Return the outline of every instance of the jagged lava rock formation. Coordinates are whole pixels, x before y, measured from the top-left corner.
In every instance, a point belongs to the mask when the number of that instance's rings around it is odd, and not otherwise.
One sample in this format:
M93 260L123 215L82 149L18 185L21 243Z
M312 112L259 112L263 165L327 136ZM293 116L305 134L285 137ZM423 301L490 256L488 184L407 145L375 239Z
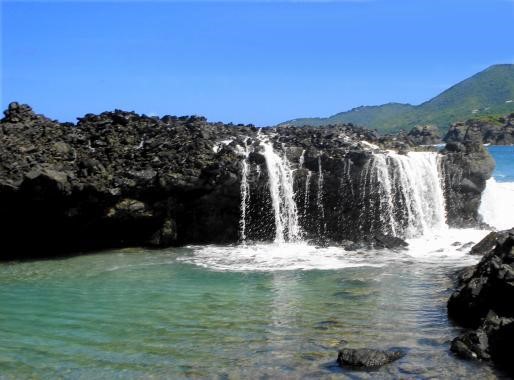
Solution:
M321 127L283 127L258 129L252 126L211 123L200 117L151 117L118 110L79 118L77 124L59 123L34 113L29 106L12 102L0 123L0 203L3 243L0 259L11 259L59 255L71 252L120 246L139 245L160 247L193 243L234 243L244 240L292 241L299 240L341 244L349 240L388 247L401 245L403 240L444 224L446 199L449 225L474 225L478 224L477 201L494 166L486 151L470 137L466 143L448 148L441 154L433 152L406 153L410 147L400 141L377 136L376 132L348 125ZM401 153L387 152L383 148L395 148Z
M491 233L471 250L475 254L484 254L480 263L461 272L458 285L448 302L448 313L456 322L471 329L453 340L451 349L460 356L494 362L507 371L510 375L514 375L514 363L512 359L512 344L514 337L514 229Z
M472 119L462 122L452 124L444 138L444 142L463 142L467 131L470 127L476 130L482 137L483 142L487 144L498 145L510 145L514 144L514 114L500 117L488 117L480 119Z

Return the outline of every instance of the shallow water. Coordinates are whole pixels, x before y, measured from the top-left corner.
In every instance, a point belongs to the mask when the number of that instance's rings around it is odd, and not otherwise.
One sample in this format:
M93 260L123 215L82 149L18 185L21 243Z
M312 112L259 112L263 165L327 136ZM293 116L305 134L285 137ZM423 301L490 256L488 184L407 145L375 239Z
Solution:
M271 377L310 378L347 376L351 378L413 378L449 377L496 378L495 373L489 367L456 359L448 350L450 340L459 332L447 321L445 304L452 284L450 275L460 266L476 260L458 250L461 244L440 253L437 246L432 247L432 258L417 256L422 242L414 242L412 252L347 252L341 249L283 245L285 253L276 260L294 269L270 270L270 261L263 260L278 247L273 245L248 248L220 247L196 247L155 251L127 249L65 259L0 265L0 377L34 378L240 378ZM354 371L337 367L335 363L338 347L357 347L400 348L408 354L397 362L373 372ZM303 257L311 256L320 254L319 262L339 260L346 264L336 269L313 269L313 264L305 268ZM231 266L223 267L220 252L241 252L228 258ZM210 251L211 262L204 261ZM468 231L464 236L469 238L474 231ZM296 259L294 253L305 252Z

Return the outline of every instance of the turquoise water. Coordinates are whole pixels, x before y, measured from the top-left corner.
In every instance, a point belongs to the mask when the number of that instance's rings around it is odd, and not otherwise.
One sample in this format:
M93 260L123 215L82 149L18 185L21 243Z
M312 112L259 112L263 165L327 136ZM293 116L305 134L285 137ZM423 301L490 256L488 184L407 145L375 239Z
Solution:
M497 182L514 182L514 146L491 146L487 148L493 156L496 162L496 168L494 174L493 174Z
M459 264L456 260L425 262L392 253L368 253L367 260L374 260L379 266L348 267L336 270L299 270L271 272L233 272L210 270L187 262L194 254L194 248L153 251L127 249L65 259L20 263L8 263L0 266L0 378L66 378L81 379L104 378L250 378L258 377L327 378L346 375L352 378L444 377L448 375L495 379L494 371L485 366L455 359L448 350L450 340L459 331L447 322L445 304L452 283L449 275ZM335 363L337 349L344 346L357 347L401 348L408 354L400 361L373 372L364 372L338 368Z
M334 248L320 249L298 245L246 247L193 247L152 251L134 248L53 260L0 264L0 379L74 379L291 378L348 378L352 379L455 378L494 379L500 375L484 364L458 360L449 351L450 340L460 332L446 317L446 302L453 286L451 275L459 268L477 261L465 253L470 241L478 241L485 232L458 230L445 237L436 237L412 241L408 252L349 252ZM407 354L401 360L374 371L343 370L336 365L337 350L342 347L399 348ZM498 162L495 176L505 181L514 179L514 172L509 163L514 151L514 147L490 147Z

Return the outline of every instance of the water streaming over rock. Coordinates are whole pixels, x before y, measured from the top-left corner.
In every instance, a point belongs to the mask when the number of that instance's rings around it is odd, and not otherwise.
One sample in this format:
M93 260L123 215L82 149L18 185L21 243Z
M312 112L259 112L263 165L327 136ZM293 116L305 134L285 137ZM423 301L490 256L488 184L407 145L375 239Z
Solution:
M317 199L317 207L319 215L318 228L318 237L324 237L326 231L325 216L325 210L323 202L323 185L324 181L323 170L321 160L321 154L318 158L318 187L317 196L316 201Z
M266 172L270 215L259 215L274 224L274 236L260 236L264 240L272 238L276 243L300 241L305 237L312 239L337 238L347 239L344 231L355 229L364 237L368 234L381 234L404 238L411 238L443 231L448 228L446 221L445 197L440 156L435 152L413 152L403 155L391 151L373 152L360 166L354 163L350 156L342 158L336 173L330 164L327 174L334 184L333 174L337 173L340 196L325 188L325 169L322 164L322 152L316 157L307 157L304 149L292 165L286 155L287 149L284 145L275 149L269 136L260 136L258 152L263 155ZM249 147L245 146L243 152L241 194L241 240L245 242L247 225L247 210L250 206L250 185L248 178L252 169L249 160ZM314 173L317 174L317 191L311 198L311 182ZM356 215L345 213L349 206L359 211ZM338 221L328 227L327 222L337 217ZM335 204L333 199L340 199Z
M241 207L240 230L240 238L244 245L246 241L246 219L247 209L250 202L250 187L248 179L249 171L249 164L248 159L250 151L247 139L245 142L244 148L241 153L245 156L244 157L241 163L241 183L240 187L241 191Z
M365 171L361 182L364 208L362 212L370 214L363 217L371 218L370 224L372 229L379 229L381 233L404 238L410 238L440 231L447 228L444 193L438 155L434 152L411 152L407 155L402 155L392 152L374 154Z
M298 218L298 214L293 186L293 173L286 155L281 156L275 152L272 144L269 140L264 138L260 143L263 148L263 154L265 159L268 174L269 188L274 215L275 223L275 242L279 243L287 241L298 241L301 237L301 231Z

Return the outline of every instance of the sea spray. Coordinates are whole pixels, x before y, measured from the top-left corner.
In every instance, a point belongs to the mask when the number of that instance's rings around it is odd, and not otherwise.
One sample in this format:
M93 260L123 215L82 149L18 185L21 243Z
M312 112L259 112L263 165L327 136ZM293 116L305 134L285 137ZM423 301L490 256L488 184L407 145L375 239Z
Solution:
M483 221L498 230L514 228L514 182L497 182L494 178L490 178L486 183L486 187L482 195L479 212L482 217Z

